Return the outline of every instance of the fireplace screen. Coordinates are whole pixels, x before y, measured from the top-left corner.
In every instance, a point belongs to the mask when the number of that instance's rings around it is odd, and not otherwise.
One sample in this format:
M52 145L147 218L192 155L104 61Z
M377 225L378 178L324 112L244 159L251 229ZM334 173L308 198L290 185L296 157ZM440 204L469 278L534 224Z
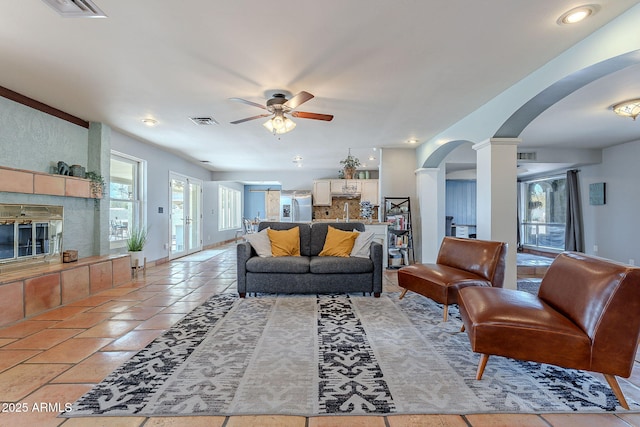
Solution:
M37 258L47 258L55 255L59 256L62 251L62 244L63 208L59 206L25 205L0 205L0 263L8 263L12 261L18 261Z

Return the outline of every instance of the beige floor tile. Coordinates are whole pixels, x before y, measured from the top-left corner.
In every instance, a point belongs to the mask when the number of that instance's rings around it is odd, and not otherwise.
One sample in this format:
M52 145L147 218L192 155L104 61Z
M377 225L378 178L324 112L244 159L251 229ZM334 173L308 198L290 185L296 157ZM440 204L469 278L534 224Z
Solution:
M632 426L640 426L640 413L620 413L616 415L621 419L628 423Z
M17 339L13 338L0 338L0 348L5 346L13 342L17 341Z
M137 330L152 329L169 329L173 325L184 317L184 314L180 313L175 314L160 314L156 315L149 319L145 321L136 328Z
M109 289L101 292L96 296L120 296L125 295L133 291L133 289L122 286L118 286L120 287Z
M150 417L144 425L144 427L222 427L226 418L221 416L217 417L213 416L195 416L191 417Z
M145 418L141 417L83 417L81 418L70 418L62 425L65 427L85 427L89 426L94 427L139 427L143 425Z
M474 427L549 427L549 425L541 418L537 415L529 414L474 414L465 416L470 425Z
M468 427L468 425L462 417L458 415L398 415L396 416L387 416L387 420L389 427L450 427Z
M120 313L126 311L130 307L137 303L133 301L109 301L105 303L88 310L88 312L107 312Z
M42 352L39 350L13 350L2 348L0 351L0 372L5 370L22 362Z
M307 418L298 416L284 416L266 415L264 416L238 416L230 417L224 427L258 427L256 426L265 427L305 427Z
M0 329L0 338L22 338L45 329L53 326L60 322L56 321L37 321L27 320L5 328Z
M64 307L57 308L32 318L30 320L64 320L69 318L88 309L87 307L77 306L73 307L69 306L62 306Z
M35 349L46 350L84 331L84 329L46 329L19 340L4 347L6 349Z
M106 320L78 335L77 338L102 337L117 337L122 335L133 329L141 324L141 321L113 320Z
M318 417L309 417L308 427L385 427L385 419L381 416L322 416Z
M0 384L3 384L0 388L0 402L16 402L23 398L71 367L71 365L65 364L22 364L0 373Z
M101 351L92 355L85 360L69 369L50 382L55 383L89 383L94 384L98 383L117 368L136 354L136 351Z
M166 331L164 330L147 329L149 330L135 330L129 332L117 339L107 346L102 349L104 351L115 351L132 350L139 351L156 338Z
M202 304L198 301L185 301L183 302L177 302L168 307L163 309L160 313L167 314L172 314L181 313L186 314L190 312L195 308Z
M110 319L114 320L146 320L163 310L163 307L141 307L133 306L135 307L130 307L124 312L117 314Z
M176 302L182 297L174 295L159 295L140 302L139 306L152 306L167 307Z
M32 358L27 362L32 363L78 363L97 351L101 348L111 343L113 339L107 338L72 338L47 350Z
M75 306L94 307L106 303L114 298L110 296L104 296L94 295L81 300L72 302L67 304L67 306Z
M550 423L554 427L573 427L577 426L584 427L629 427L628 423L619 418L613 414L546 414L541 417Z
M108 319L115 314L110 312L92 313L88 313L84 312L76 315L66 320L60 322L55 325L54 328L90 328L107 319Z

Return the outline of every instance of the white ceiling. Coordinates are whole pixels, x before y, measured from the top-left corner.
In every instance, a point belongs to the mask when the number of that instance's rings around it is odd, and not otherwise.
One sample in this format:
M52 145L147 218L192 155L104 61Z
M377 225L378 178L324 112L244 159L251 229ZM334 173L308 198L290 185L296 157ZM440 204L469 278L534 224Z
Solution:
M40 0L4 1L0 18L0 85L84 119L106 123L117 130L168 149L194 161L207 160L212 170L285 170L294 168L293 156L302 156L305 169L337 169L348 148L365 162L373 147L408 147L407 139L429 140L635 4L640 0L597 0L601 10L579 26L560 26L555 22L562 13L580 4L573 0L396 0L334 0L280 3L255 0L214 1L208 0L94 0L109 18L103 19L62 18ZM588 85L547 110L523 131L523 146L601 147L640 138L638 123L612 115L610 105L628 97L630 87L640 96L639 66L629 68ZM296 119L297 129L277 139L262 127L264 119L233 125L228 122L263 113L261 109L228 100L235 96L263 104L266 94L278 88L294 93L304 90L316 95L299 110L335 115L333 122ZM220 125L196 126L188 118L212 116ZM148 116L159 123L149 129L140 121Z

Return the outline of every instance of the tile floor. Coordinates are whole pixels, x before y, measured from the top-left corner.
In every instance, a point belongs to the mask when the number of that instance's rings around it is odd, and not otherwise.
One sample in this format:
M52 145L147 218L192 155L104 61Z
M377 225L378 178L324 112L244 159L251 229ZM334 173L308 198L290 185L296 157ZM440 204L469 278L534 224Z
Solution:
M0 330L0 426L29 427L59 426L70 427L88 426L122 427L213 426L228 427L251 426L298 426L302 427L357 426L401 427L416 426L510 426L563 426L640 426L640 413L628 413L592 415L576 414L524 415L514 414L413 415L321 417L273 416L237 417L119 417L68 419L56 417L66 404L73 402L117 367L212 295L225 292L235 292L235 244L147 269L146 274L129 283L74 302L4 328ZM640 401L640 370L634 369L632 378L621 383L628 397ZM395 271L385 271L384 292L398 291Z

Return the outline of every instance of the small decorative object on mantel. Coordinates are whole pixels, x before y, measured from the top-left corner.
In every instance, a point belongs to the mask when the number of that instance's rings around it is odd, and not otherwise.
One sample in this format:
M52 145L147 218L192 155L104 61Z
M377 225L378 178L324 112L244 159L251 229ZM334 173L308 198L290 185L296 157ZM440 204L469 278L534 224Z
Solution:
M63 263L67 263L74 262L78 260L78 251L76 250L67 250L63 251Z
M57 166L57 172L59 175L63 175L67 176L70 175L70 169L68 164L63 161L58 161Z
M373 206L370 201L366 200L360 202L360 216L366 220L369 224L372 220L373 212Z
M74 165L70 166L70 175L74 177L85 178L86 174L85 167L75 164L77 165Z
M343 165L344 177L346 179L353 179L356 171L356 168L360 166L361 164L359 159L351 155L350 147L348 150L348 156L344 159L340 161L340 164Z

